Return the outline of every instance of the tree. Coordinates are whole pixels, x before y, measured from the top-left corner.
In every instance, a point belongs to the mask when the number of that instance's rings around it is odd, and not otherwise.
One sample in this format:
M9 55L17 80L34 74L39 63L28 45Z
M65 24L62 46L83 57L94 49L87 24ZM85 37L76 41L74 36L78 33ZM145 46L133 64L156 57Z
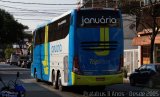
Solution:
M12 47L9 45L7 45L7 49L6 47L4 54L5 52L5 58L8 59L9 59L11 55L14 51Z
M0 9L0 43L2 44L6 43L4 44L9 44L16 43L23 39L23 33L24 29L28 29L28 27L23 25L15 20L13 16L9 13L2 9Z
M21 45L23 44L21 44L23 40L24 36L23 38L24 34L24 29L28 29L28 26L24 26L24 25L16 21L13 16L9 13L2 9L0 9L0 44L11 44L15 43L19 44L20 49L22 50L22 46Z
M135 15L136 17L136 22L137 30L142 30L146 29L146 30L150 36L150 63L153 63L154 61L154 52L155 38L157 35L160 29L160 2L157 0L149 0L149 4L144 6L141 6L139 2L139 5L129 2L131 3L126 3L126 5L123 4L123 6L119 6L122 8L123 12L127 13L131 15ZM121 5L122 5L123 2L121 2ZM126 0L122 0L124 1Z

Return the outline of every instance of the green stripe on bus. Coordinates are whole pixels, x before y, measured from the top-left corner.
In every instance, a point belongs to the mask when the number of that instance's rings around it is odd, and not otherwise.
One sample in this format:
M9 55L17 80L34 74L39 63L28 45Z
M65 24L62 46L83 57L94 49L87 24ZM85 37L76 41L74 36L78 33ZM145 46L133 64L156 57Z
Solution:
M42 63L44 67L44 74L48 75L48 26L45 26L45 35L44 48L44 61L43 59Z
M105 41L103 42L108 41L109 41L109 28L107 27L105 28L100 28L100 41ZM99 56L105 56L109 54L109 50L105 50L103 51L95 51L96 55ZM107 47L102 47L105 48L109 48L109 46ZM98 44L101 45L105 45L103 44Z

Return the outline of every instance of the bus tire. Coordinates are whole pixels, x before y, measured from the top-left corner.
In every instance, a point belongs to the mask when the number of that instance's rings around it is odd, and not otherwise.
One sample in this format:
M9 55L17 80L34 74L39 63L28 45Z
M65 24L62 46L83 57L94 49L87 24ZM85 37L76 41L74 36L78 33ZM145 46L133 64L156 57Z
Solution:
M58 85L57 76L55 79L55 71L53 71L52 74L52 84L54 89L58 89Z
M64 88L66 87L62 86L62 82L60 73L59 72L58 79L58 87L59 91L64 91Z

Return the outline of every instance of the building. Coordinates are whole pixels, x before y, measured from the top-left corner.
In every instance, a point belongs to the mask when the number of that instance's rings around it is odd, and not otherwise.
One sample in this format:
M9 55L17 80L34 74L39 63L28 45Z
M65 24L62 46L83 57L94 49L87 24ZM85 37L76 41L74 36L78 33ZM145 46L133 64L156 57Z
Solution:
M144 25L140 24L137 29L138 35L138 36L133 38L133 42L132 44L136 46L139 46L140 54L141 58L140 63L142 64L146 64L150 63L150 52L151 36L153 32L152 29L152 27L155 23L152 22L154 21L152 16L147 13L147 11L143 11L143 15L141 16L144 18L139 21L141 22L142 20L143 24ZM159 31L156 37L155 36L154 49L154 57L153 55L154 59L154 63L160 63L160 29ZM156 21L157 29L159 25L160 28L160 12L157 12ZM160 4L157 4L153 6L157 7L155 8L158 9L160 10ZM147 6L148 3L149 5L149 1L148 0L144 0L147 2L143 3ZM147 7L143 10L152 10L150 9L146 9L150 7ZM160 1L160 0L157 0L157 2Z
M118 0L79 0L79 1L81 5L81 7L86 8L112 8L117 6L118 2Z
M140 53L141 59L141 64L146 64L150 63L150 45L151 41L150 39L150 35L152 32L150 34L145 31L146 30L145 28L142 32L138 32L138 37L136 37L133 39L133 43L132 44L136 46L139 46ZM155 39L154 55L154 62L156 63L160 63L160 34L157 34L156 38ZM148 30L150 30L149 28Z
M124 6L132 4L132 5L139 6L145 6L149 4L150 4L150 0L77 0L80 2L81 6L86 7L104 7L102 8L106 7L111 8L119 6L120 7L124 7ZM157 2L160 1L160 0L152 0L152 2L157 1Z
M133 38L137 36L136 29L136 22L133 22L137 20L135 20L135 16L130 16L126 14L123 14L123 18L124 22L123 20L124 37L124 66L126 67L129 74L133 72L134 70L140 66L140 49L139 51L138 46L133 46L132 43Z
M137 24L136 27L136 36L132 37L133 38L132 42L130 42L132 46L134 48L133 46L138 47L138 49L131 49L125 48L124 53L124 64L130 72L134 71L134 69L139 67L142 64L146 64L150 63L150 35L152 34L152 30L150 28L144 29L145 28L141 26L143 25L139 25ZM127 8L131 8L130 4L134 5L136 7L141 6L139 7L144 7L149 5L150 4L150 0L122 0L123 3L122 8L124 7L125 8L121 11L125 13L126 9L125 7L129 5L129 7ZM158 34L155 39L155 43L154 56L154 62L159 63L160 61L160 34ZM141 17L146 19L142 21L144 21L150 23L154 20L149 19L151 18L147 16L149 15L142 13L145 14ZM160 1L160 0L155 1L157 0L152 0L153 4L156 1L156 2ZM157 19L156 21L159 21L159 25L160 24L160 20ZM126 38L125 37L125 41L129 42ZM137 18L136 20L135 18L136 24L137 22ZM125 47L127 44L128 43L125 43ZM125 29L124 32L126 33ZM127 36L129 35L124 35ZM138 61L137 59L138 56ZM131 64L133 63L134 65ZM146 12L145 10L144 12ZM160 6L159 7L160 9ZM125 23L125 20L124 21ZM132 29L132 26L131 27Z

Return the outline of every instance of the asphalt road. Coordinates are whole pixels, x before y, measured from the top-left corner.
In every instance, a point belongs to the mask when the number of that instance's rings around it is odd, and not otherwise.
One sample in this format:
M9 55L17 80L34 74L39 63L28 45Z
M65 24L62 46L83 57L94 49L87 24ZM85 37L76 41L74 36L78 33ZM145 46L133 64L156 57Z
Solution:
M61 92L55 89L53 89L51 84L46 82L36 82L30 75L30 69L22 68L16 66L12 66L7 64L0 64L0 77L5 81L3 82L8 83L9 80L15 80L16 76L16 74L18 71L20 72L19 83L22 83L24 86L27 92L26 93L26 97L89 97L87 96L94 97L107 97L105 96L114 97L152 97L160 97L160 89L158 88L154 89L150 89L141 85L134 87L130 86L128 83L122 84L113 85L109 86L106 86L105 90L101 90L96 87L70 87L65 90L67 91ZM2 87L2 83L0 83L0 88Z
M22 83L22 86L23 84L27 92L26 93L26 97L84 97L83 94L84 93L79 92L79 88L78 90L68 89L67 91L63 92L61 92L57 90L53 89L51 84L46 82L39 82L37 83L30 75L30 69L22 68L16 66L12 66L7 64L0 64L0 76L3 80L6 84L7 83L11 80L15 80L16 76L16 73L19 71L20 72L19 83ZM1 82L0 84L0 89L3 86Z

